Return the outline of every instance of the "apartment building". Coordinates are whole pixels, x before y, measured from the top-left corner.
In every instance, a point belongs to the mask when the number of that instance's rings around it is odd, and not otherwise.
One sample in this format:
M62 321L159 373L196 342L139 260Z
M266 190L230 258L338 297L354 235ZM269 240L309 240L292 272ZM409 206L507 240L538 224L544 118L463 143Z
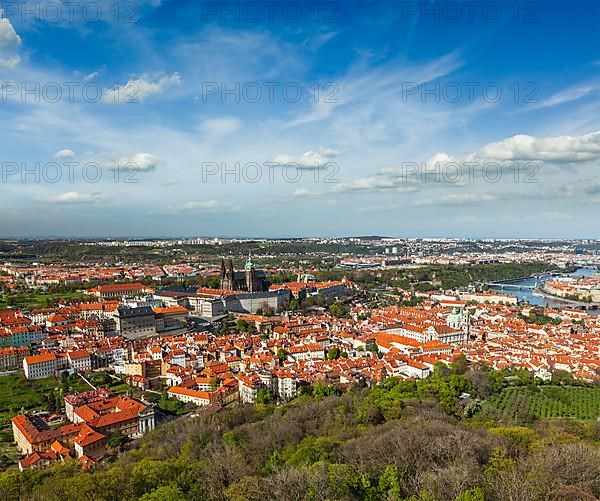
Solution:
M80 350L68 352L67 356L71 372L77 372L82 373L91 372L92 366L90 352L86 350Z
M29 349L26 347L20 347L16 348L12 347L6 348L0 348L0 372L15 370L20 369L23 365L23 359L29 355Z
M136 307L138 308L118 307L115 317L117 331L123 336L128 339L136 339L151 336L156 334L156 323L154 310L148 306Z
M26 379L37 379L46 378L55 375L58 369L57 355L51 353L37 355L27 356L23 359L23 367Z
M92 294L103 299L118 299L127 296L137 296L145 294L152 293L154 290L138 282L134 283L122 284L111 284L101 285L96 288L89 291Z

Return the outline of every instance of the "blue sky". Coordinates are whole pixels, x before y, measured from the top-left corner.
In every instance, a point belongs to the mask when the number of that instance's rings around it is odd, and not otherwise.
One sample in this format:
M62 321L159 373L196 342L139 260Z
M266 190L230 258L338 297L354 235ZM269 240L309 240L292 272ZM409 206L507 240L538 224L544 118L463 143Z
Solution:
M393 236L538 237L599 238L600 192L600 3L595 0L495 2L441 1L419 2L192 2L159 0L131 2L81 2L79 6L68 2L1 2L0 41L0 148L2 152L0 236L182 236L205 235L278 237L377 234Z

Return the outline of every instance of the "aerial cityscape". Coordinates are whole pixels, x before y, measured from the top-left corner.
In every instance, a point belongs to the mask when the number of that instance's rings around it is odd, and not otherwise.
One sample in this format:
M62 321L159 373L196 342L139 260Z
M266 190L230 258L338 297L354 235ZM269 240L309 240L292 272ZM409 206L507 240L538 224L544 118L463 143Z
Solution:
M586 501L600 498L600 4L597 0L515 1L287 2L154 0L134 2L0 1L0 152L0 500L218 500Z

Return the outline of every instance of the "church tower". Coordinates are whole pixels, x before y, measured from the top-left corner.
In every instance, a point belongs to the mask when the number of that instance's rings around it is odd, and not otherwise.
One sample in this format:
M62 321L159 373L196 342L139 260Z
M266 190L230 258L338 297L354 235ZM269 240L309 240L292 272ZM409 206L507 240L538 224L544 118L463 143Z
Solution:
M220 278L220 289L230 291L235 290L235 275L233 267L233 263L231 259L227 263L223 257L221 261Z
M222 256L220 267L220 280L219 285L220 289L224 289L226 274L225 260Z
M251 259L251 254L249 253L245 266L246 290L249 292L256 292L257 290L255 281L254 270L254 266Z

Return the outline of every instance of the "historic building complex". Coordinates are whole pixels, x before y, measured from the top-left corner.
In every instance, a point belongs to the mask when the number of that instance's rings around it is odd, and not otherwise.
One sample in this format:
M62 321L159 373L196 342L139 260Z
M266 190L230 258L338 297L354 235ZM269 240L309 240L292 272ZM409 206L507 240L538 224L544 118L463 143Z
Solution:
M227 262L222 258L220 272L220 289L228 291L263 292L268 290L269 285L264 272L256 269L249 254L243 271L234 271L232 258Z

